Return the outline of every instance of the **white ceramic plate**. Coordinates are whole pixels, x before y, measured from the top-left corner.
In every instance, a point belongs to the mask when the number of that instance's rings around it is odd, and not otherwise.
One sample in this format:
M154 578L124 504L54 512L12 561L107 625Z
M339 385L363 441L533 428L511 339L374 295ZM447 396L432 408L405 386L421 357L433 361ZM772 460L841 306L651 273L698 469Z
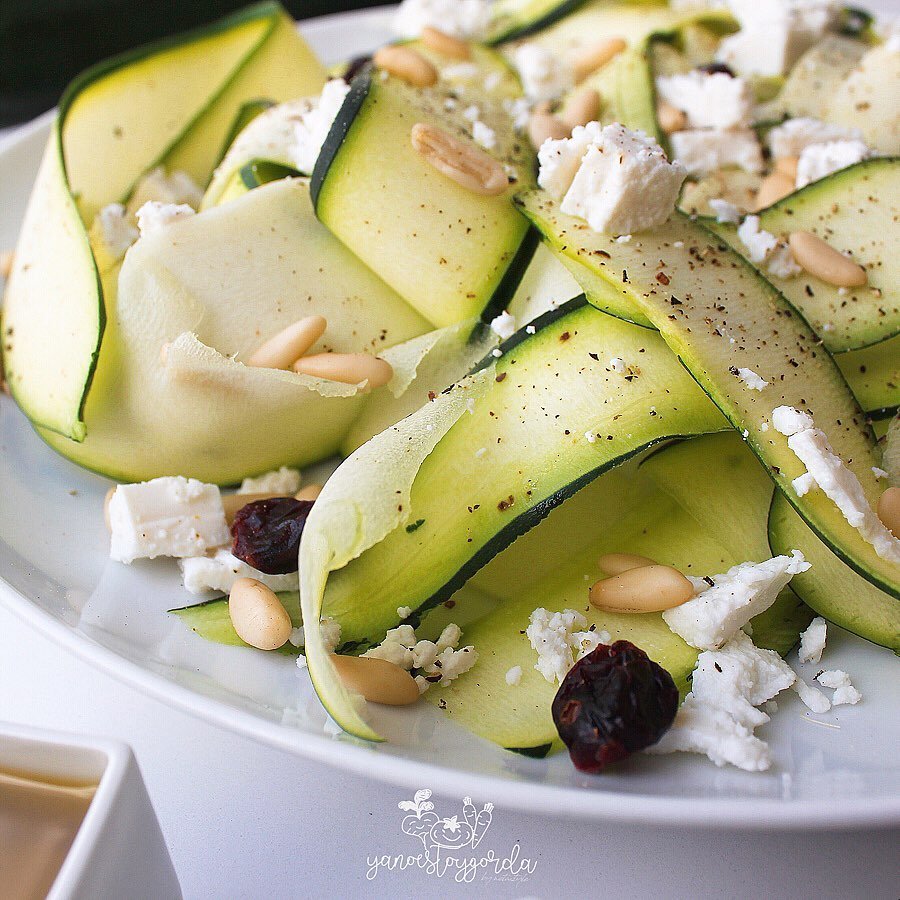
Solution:
M71 651L153 695L262 742L363 774L413 788L429 785L444 792L472 794L509 807L594 820L721 827L806 829L867 826L900 822L900 781L897 662L891 653L832 628L825 664L850 671L865 700L818 717L808 713L792 692L779 698L779 712L760 733L772 744L774 763L769 773L753 774L718 768L699 756L640 757L599 778L577 774L564 753L547 760L531 760L498 749L449 724L431 707L378 712L377 727L392 740L374 747L331 734L307 677L288 659L245 649L211 645L192 634L165 610L197 601L182 589L174 563L163 559L127 567L108 561L108 540L100 510L109 482L61 459L40 441L8 396L0 396L0 597L16 612ZM0 249L13 246L46 136L49 119L44 117L14 135L0 150ZM390 37L384 10L313 20L302 28L328 63L367 51Z

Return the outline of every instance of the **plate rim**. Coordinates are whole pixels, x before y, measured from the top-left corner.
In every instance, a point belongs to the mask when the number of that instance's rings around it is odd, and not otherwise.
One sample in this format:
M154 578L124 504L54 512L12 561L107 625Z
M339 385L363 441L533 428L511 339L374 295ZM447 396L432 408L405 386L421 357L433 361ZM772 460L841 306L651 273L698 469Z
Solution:
M427 784L442 794L472 794L491 798L496 804L528 814L611 824L739 831L780 831L805 832L870 829L900 825L900 797L842 801L837 805L831 799L815 800L673 797L570 786L556 786L480 774L380 753L372 746L310 733L268 720L191 689L137 664L62 622L9 584L0 570L0 602L18 618L86 663L152 698L205 721L271 747L385 783L415 790ZM377 25L388 19L392 9L381 7L325 15L302 23L302 31L312 34L351 22ZM0 159L48 128L55 114L52 110L0 137Z

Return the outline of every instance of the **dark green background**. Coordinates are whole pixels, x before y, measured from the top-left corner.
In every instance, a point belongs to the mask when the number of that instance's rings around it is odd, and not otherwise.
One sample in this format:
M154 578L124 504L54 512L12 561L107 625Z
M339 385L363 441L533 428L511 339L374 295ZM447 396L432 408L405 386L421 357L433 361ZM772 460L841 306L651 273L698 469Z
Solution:
M0 124L9 124L29 118L53 106L67 82L79 72L100 59L149 41L211 21L248 4L251 0L0 0ZM317 0L288 0L282 4L298 19L379 4L379 0L346 0L328 3Z

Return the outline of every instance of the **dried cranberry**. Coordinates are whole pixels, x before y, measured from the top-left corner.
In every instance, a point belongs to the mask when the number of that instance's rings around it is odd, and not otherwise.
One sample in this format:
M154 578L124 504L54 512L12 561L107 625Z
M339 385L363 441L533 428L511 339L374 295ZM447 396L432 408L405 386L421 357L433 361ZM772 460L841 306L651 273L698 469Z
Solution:
M670 673L647 657L645 652L628 641L621 640L609 645L601 644L574 665L563 681L552 704L553 719L560 736L568 748L573 764L581 771L595 773L658 741L674 720L678 705L678 692Z
M736 77L735 73L727 64L720 62L714 62L697 67L699 71L709 74L725 74L733 78Z
M372 59L372 55L363 55L351 59L346 65L345 71L342 75L342 80L348 84L359 74L370 66Z
M232 553L247 564L267 574L284 574L297 571L299 545L304 526L314 501L298 500L292 497L278 497L251 502L237 511L231 530L233 538Z

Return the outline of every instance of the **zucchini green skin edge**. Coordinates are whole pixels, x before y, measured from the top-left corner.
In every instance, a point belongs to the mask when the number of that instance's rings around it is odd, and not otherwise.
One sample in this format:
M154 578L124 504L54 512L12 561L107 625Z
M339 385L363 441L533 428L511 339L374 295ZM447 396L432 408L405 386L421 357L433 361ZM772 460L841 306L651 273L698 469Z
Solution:
M790 482L805 471L781 435L767 425L772 409L783 404L811 410L839 456L852 467L873 507L881 491L871 469L878 464L873 431L830 355L819 347L818 338L797 310L739 254L729 248L719 237L677 211L664 226L625 245L589 229L585 222L559 213L557 204L543 192L533 191L517 195L520 205L554 250L579 261L596 275L619 287L648 317L696 381L745 438L784 495L815 532L845 562L867 580L896 597L900 597L900 573L897 566L877 556L873 548L843 518L836 506L819 490L797 498ZM755 370L772 385L761 393L745 389L729 369L743 365ZM656 279L657 260L664 260L667 286ZM734 342L725 346L728 332Z
M527 11L523 14L515 10L515 0L513 4L513 12L505 13L503 7L511 5L500 0L492 11L493 17L484 41L491 47L506 41L517 40L531 35L553 24L583 6L586 0L543 0L532 0L530 5L537 8L532 12Z

